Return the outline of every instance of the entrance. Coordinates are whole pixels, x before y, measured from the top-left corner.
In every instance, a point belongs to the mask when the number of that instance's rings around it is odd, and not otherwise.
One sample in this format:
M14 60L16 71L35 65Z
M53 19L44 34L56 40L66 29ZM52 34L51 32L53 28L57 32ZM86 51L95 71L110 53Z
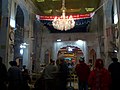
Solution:
M68 66L70 74L68 78L68 85L67 86L71 87L71 86L75 88L79 87L78 86L77 81L78 83L77 74L76 76L75 71L74 67L75 67L78 62L79 64L79 60L81 56L84 56L83 51L79 48L75 46L68 46L60 48L59 52L58 50L57 58L64 58L64 59Z
M81 49L75 46L68 46L60 48L59 52L58 50L57 58L64 58L64 60L68 63L73 63L75 66L77 64L80 57L83 56L84 56L84 55Z
M16 28L15 33L14 46L14 61L15 59L18 63L17 62L18 66L22 67L22 61L23 63L22 59L23 61L23 56L20 52L20 45L23 43L24 39L24 35L23 31L24 27L24 15L22 10L20 6L17 6L17 10L15 19L16 23L16 26L17 30Z
M89 55L89 63L91 66L92 68L94 66L96 58L96 53L94 49L91 49L89 53L90 57Z

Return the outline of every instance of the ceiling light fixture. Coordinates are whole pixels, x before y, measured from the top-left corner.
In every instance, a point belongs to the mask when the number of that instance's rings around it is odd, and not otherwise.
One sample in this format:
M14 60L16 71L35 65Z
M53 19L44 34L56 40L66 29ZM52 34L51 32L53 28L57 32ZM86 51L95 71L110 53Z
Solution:
M62 41L60 40L62 39L57 39L58 42Z
M64 29L66 31L71 29L75 26L75 22L72 16L73 15L67 16L65 16L65 9L66 11L65 4L65 0L62 0L62 6L61 11L62 9L62 13L61 17L58 17L56 16L53 21L52 24L55 29L63 31Z
M44 0L37 0L37 2L44 2Z
M85 8L86 11L89 12L93 11L95 9L93 8Z

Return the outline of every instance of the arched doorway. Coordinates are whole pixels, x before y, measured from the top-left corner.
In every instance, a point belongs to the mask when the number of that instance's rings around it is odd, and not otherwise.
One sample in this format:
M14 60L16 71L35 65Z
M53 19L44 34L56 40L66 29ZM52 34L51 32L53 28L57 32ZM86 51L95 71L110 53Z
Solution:
M77 81L77 76L75 72L75 69L76 63L77 65L81 56L84 56L84 54L82 50L76 46L66 46L61 48L60 48L57 54L57 58L58 58L56 62L58 65L60 61L59 62L59 58L64 58L64 59L68 66L70 74L70 77L68 77L68 80L70 80L68 83L68 86L70 84L71 86L71 79L72 80L74 84L73 84L74 86Z
M68 46L60 48L59 52L58 50L57 58L64 58L64 60L68 63L73 63L75 66L78 62L78 60L81 56L85 56L84 55L81 49L75 46Z
M93 66L95 63L96 57L96 53L94 49L91 49L89 53L89 64L91 64Z
M16 17L15 15L16 26L17 30L16 28L15 33L14 46L14 60L17 60L19 66L21 66L23 61L22 62L23 58L22 54L20 54L20 45L23 43L24 39L24 34L23 29L24 31L23 27L24 29L24 15L22 10L20 6L18 4L17 8Z

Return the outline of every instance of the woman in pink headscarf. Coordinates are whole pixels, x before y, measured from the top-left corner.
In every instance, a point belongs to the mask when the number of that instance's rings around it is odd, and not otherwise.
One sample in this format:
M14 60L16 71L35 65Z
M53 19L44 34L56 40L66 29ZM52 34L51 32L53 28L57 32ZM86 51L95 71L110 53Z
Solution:
M109 90L110 89L111 79L109 71L103 67L104 65L103 64L103 60L101 59L97 59L95 64L95 68L91 71L88 79L88 83L91 88L91 90Z

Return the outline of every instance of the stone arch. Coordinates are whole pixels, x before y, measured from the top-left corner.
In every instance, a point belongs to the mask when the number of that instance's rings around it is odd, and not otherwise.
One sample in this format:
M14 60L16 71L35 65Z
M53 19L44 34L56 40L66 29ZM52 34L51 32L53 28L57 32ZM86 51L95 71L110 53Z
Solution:
M90 62L93 66L94 65L96 58L96 51L93 49L92 48L89 52L89 64Z
M24 28L24 15L23 11L19 5L18 4L17 8L15 20L16 20L16 25L17 27L22 26L20 27Z
M61 48L60 48L58 52L57 53L57 58L59 59L60 58L64 58L67 62L71 62L75 64L77 64L79 60L80 57L85 55L84 54L83 52L79 47L75 46L66 46Z
M70 46L74 46L79 48L83 51L85 59L86 60L88 60L87 53L87 49L85 48L87 48L86 44L87 46L86 41L82 41L81 39L81 42L71 41L57 42L55 42L53 48L54 46L53 53L55 53L53 56L53 57L56 61L57 57L57 52L61 49L59 48Z
M21 3L21 2L18 2L18 6L17 6L17 9L18 7L21 9L22 12L22 16L24 16L24 24L21 25L25 28L23 28L23 36L24 36L24 39L23 39L24 43L26 43L29 44L29 39L30 37L29 37L29 30L31 30L32 28L30 28L30 18L32 17L30 16L32 14L29 12L29 10L28 10L28 6L25 6L26 5ZM24 50L24 52L22 57L23 58L23 62L22 63L23 65L26 65L27 68L31 68L31 66L29 62L30 62L29 60L30 60L31 58L30 58L30 51L29 51L30 49L28 45ZM16 11L17 12L17 11ZM16 13L17 14L17 13Z
M18 7L22 10L24 17L24 30L29 30L29 25L30 15L28 9L27 11L27 6L26 6L23 4L19 2L18 3L17 9ZM17 13L17 10L16 11Z
M14 59L16 60L17 58L18 62L21 62L19 64L23 65L22 64L23 57L20 53L20 46L24 41L24 30L23 32L24 28L24 15L23 11L19 5L18 4L15 17L16 25L15 35L14 44Z

